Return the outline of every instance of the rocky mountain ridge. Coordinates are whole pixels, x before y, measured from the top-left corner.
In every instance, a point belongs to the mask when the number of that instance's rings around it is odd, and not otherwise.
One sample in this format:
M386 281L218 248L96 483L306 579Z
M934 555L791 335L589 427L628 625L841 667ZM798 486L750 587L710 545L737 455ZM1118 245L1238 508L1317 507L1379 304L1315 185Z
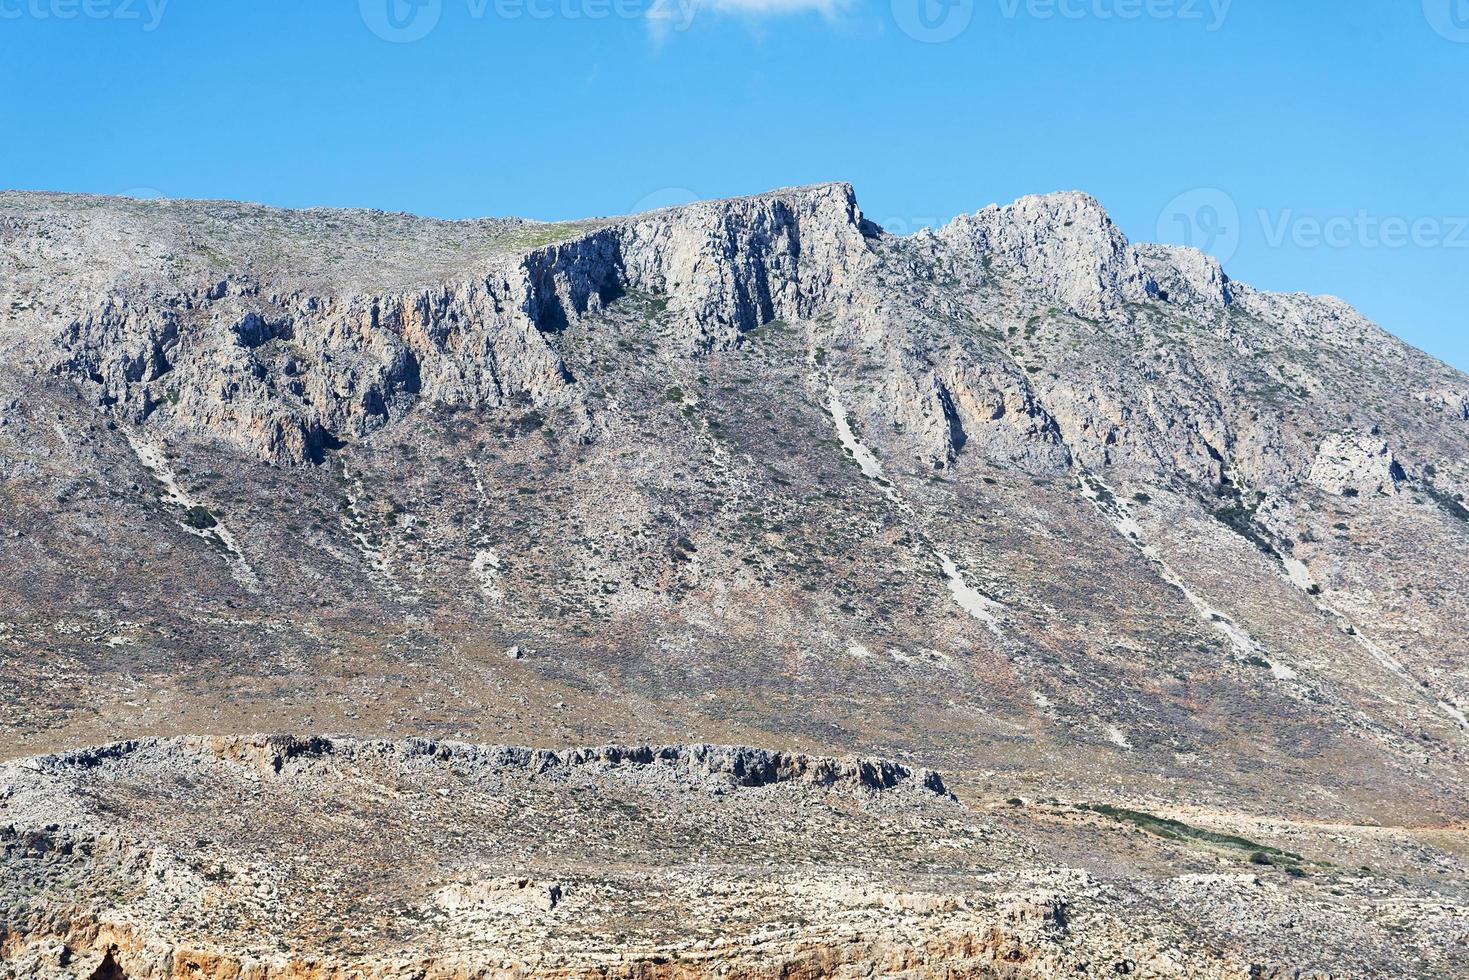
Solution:
M1028 198L904 238L868 222L848 185L828 184L623 217L551 225L514 219L444 222L402 215L0 193L0 669L0 757L22 759L125 739L137 749L140 814L167 808L167 774L203 733L350 731L370 745L760 745L760 752L637 749L651 764L803 772L817 781L755 789L820 794L856 772L794 759L857 755L945 773L942 787L1016 833L1004 860L1044 877L1131 854L1127 826L1172 842L1150 870L1250 862L1207 834L1320 857L1305 877L1374 908L1339 913L1365 922L1407 894L1440 910L1406 925L1426 974L1451 975L1469 743L1469 507L1469 379L1375 327L1339 300L1257 291L1190 249L1129 243L1095 200L1076 192ZM270 769L378 766L374 753L308 734L259 745ZM1229 967L1152 968L1159 975L1247 975L1250 964L1321 962L1253 934ZM865 970L876 953L845 938L796 971ZM991 976L997 908L983 904L970 932L931 941L982 950ZM1372 871L1350 883L1328 855L1341 836ZM745 872L730 872L729 891L758 906ZM1126 934L1129 914L1111 908L1105 933ZM891 955L918 964L909 933ZM77 821L114 818L86 803Z
M160 411L180 430L228 439L277 463L319 462L325 446L358 437L407 413L419 401L450 407L496 406L520 397L551 408L573 402L574 381L547 337L628 292L667 297L678 345L694 352L730 345L762 323L861 313L882 303L870 283L881 263L872 248L883 236L861 216L850 186L838 184L682 208L626 219L533 228L533 238L566 239L516 254L524 224L482 256L488 275L463 274L410 290L344 289L318 272L316 289L303 289L288 271L266 291L254 269L225 261L181 277L166 266L148 277L142 304L125 289L104 290L54 338L44 368L96 385L95 398L135 424ZM997 263L1006 277L1084 316L1152 301L1210 313L1236 306L1249 315L1283 321L1303 340L1357 345L1391 340L1335 299L1260 294L1231 282L1213 259L1187 248L1130 245L1093 198L1060 193L988 208L918 237L916 247L940 249L962 288L983 289ZM173 233L205 254L214 254L200 229L209 205L136 202L182 225ZM13 283L7 299L21 329L67 311L40 309L42 283ZM71 226L84 244L76 262L103 264L86 249L116 244L93 228ZM416 220L409 226L426 240L459 223ZM1077 452L1096 453L1086 428L1068 435ZM1432 364L1394 341L1393 359ZM951 429L984 421L954 411L946 417ZM292 351L277 363L264 359L274 341ZM25 242L23 219L11 218L11 240ZM1462 377L1438 364L1440 380L1462 385ZM942 386L935 394L940 408L957 400ZM1452 391L1445 401L1452 411L1469 394ZM197 385L190 372L207 373L216 386ZM176 386L158 382L183 363ZM1035 392L1020 377L1021 398L1035 402Z

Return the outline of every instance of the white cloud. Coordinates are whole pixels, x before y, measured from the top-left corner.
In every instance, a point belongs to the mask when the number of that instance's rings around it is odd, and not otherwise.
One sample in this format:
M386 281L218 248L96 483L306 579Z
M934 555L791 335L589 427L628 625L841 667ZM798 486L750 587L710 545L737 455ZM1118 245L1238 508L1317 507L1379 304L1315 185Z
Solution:
M729 15L751 18L762 18L814 12L833 19L848 6L851 0L654 0L646 13L651 32L660 40L669 33L687 30L700 16Z

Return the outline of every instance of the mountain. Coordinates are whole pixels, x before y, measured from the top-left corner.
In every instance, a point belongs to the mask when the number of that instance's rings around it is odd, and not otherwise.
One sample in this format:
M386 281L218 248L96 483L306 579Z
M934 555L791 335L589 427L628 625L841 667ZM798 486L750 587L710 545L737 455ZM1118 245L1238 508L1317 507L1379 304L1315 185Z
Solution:
M13 835L3 870L19 892L36 879L12 854L100 853L98 841L126 839L138 854L193 854L186 830L251 792L272 792L274 821L319 806L317 780L340 767L344 805L375 813L359 760L408 745L670 745L636 793L669 793L692 746L714 743L934 768L958 800L933 817L936 841L959 824L998 838L927 878L871 825L828 829L829 811L881 811L888 787L803 786L776 811L808 814L802 845L829 874L875 875L871 894L939 893L973 912L957 934L895 914L868 922L915 975L1052 976L1074 967L1162 976L1456 975L1464 961L1469 673L1469 378L1389 335L1336 299L1253 290L1196 250L1129 243L1094 199L1076 192L1025 198L904 238L865 220L850 186L832 183L624 217L555 224L13 192L0 194L0 693L0 739ZM0 922L0 968L97 970L107 902L52 888L43 908ZM277 790L187 737L351 732ZM871 938L801 937L801 889L771 881L770 909L789 909L803 977L875 969ZM1045 879L1059 906L1014 944L976 942L1006 922L982 866ZM684 834L734 834L757 853L771 820L759 785L690 814ZM603 943L634 976L674 975L694 954L609 917ZM111 968L130 977L184 932L172 914L139 905ZM333 953L274 919L280 951L204 932L216 966ZM625 800L621 761L583 788L627 809L629 834L658 834L655 804ZM555 848L541 841L495 873L545 877ZM758 897L761 877L726 854L729 893ZM448 825L434 780L422 777L412 804ZM504 788L474 789L472 810L505 819ZM78 951L66 964L35 953L42 936ZM662 868L647 842L629 846L628 867ZM478 839L458 856L486 868L494 850ZM645 916L679 891L649 884ZM828 842L873 840L861 861ZM573 943L554 969L584 976ZM113 811L95 781L134 801ZM437 948L421 935L396 955ZM550 841L580 833L550 822Z

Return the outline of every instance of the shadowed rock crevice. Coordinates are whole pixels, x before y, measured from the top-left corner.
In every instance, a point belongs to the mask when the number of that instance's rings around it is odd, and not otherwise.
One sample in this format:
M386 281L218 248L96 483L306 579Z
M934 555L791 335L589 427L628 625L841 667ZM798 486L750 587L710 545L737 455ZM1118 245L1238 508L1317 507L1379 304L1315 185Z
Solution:
M116 960L115 955L117 951L115 947L110 947L104 954L102 961L90 975L88 980L128 980L128 977Z

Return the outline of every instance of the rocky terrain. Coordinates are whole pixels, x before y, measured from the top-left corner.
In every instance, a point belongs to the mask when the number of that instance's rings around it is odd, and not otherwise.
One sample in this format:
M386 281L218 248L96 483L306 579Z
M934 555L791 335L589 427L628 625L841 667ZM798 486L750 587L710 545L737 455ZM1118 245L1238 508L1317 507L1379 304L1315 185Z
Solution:
M947 792L938 774L874 760L840 760L712 746L591 748L557 752L412 740L186 738L129 742L0 766L7 826L0 826L0 884L13 901L0 936L0 975L50 977L634 977L741 976L1073 977L1448 976L1466 960L1434 941L1469 927L1461 888L1446 896L1432 889L1432 847L1398 834L1269 828L1268 835L1305 853L1127 812L1061 806L968 808ZM1435 870L1463 881L1464 865Z
M866 221L848 185L832 184L569 225L10 192L0 197L0 758L14 759L1 780L0 970L168 976L170 956L209 956L213 975L384 976L411 960L445 976L510 971L572 975L1063 975L1136 971L1145 976L1461 976L1466 969L1463 876L1469 699L1469 378L1392 337L1336 299L1258 292L1191 249L1131 244L1085 194L1031 197L904 238ZM660 750L649 763L550 764L560 775L505 776L533 754L466 745L743 744L818 757L860 755L943 771L944 793L837 778L710 789L709 749ZM509 880L558 884L566 900L467 927L422 889L468 907ZM180 876L160 892L137 868L172 860L237 862L235 886ZM300 732L300 743L200 739L261 731ZM717 838L711 879L679 878ZM583 778L586 806L557 813ZM398 778L417 802L393 811ZM279 773L250 760L285 752Z

